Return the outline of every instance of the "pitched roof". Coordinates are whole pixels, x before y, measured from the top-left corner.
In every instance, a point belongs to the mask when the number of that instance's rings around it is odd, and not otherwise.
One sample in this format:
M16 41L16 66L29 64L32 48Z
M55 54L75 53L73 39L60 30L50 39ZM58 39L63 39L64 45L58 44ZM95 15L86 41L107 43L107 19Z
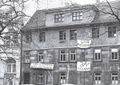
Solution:
M102 23L115 22L118 20L113 16L109 14L101 13L103 12L98 11L98 9L100 9L106 12L106 11L110 11L110 8L109 8L107 3L102 3L97 7L94 5L86 5L80 6L82 5L76 5L64 7L49 9L40 10L36 11L29 21L27 23L22 30L37 29L41 29L46 27L45 22L46 18L46 14L49 13L53 13L67 11L79 9L88 9L97 10L94 20L92 22L90 22L94 24L95 23ZM113 8L113 9L115 12L119 11L115 8L120 8L120 0L119 1L115 1L111 2L110 3ZM90 23L86 23L86 24L90 24Z

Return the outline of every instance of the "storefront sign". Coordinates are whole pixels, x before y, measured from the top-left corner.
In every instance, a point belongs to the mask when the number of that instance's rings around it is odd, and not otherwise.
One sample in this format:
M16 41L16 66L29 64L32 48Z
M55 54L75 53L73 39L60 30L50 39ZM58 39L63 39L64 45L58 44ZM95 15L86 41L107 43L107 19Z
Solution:
M84 61L82 62L77 62L77 71L90 71L91 69L91 62L89 61Z
M31 63L30 68L35 68L44 69L53 70L54 66L54 64L50 64L40 63Z
M77 40L77 46L80 48L89 48L91 43L91 40Z

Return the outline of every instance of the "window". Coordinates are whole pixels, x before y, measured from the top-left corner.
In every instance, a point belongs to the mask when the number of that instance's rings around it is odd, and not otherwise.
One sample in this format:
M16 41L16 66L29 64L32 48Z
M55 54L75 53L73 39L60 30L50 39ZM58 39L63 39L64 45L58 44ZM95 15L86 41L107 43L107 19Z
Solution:
M30 31L25 34L27 44L28 42L29 44L32 40L32 33Z
M94 74L94 78L95 84L101 84L101 73L99 72L95 73Z
M61 50L60 53L60 61L66 61L66 51L65 50Z
M38 74L37 80L37 84L43 84L44 78L43 74Z
M39 37L40 42L44 42L45 40L45 32L40 32Z
M80 12L73 12L72 15L72 19L73 21L77 21L82 20L82 13Z
M70 30L70 40L76 40L77 38L77 31L75 30Z
M59 31L59 39L62 40L66 40L66 31Z
M24 75L24 84L30 84L30 73L29 72L25 72Z
M111 60L118 60L119 59L118 54L118 49L114 49L116 48L112 49L111 50Z
M112 26L108 27L108 37L115 37L116 35L116 26Z
M96 27L92 28L92 38L99 38L99 28L94 28Z
M111 78L112 84L115 84L113 85L118 84L118 73L116 72L112 73L111 74Z
M75 49L71 49L70 52L70 61L76 61L76 50Z
M60 82L61 84L65 84L66 82L66 74L65 73L61 73L60 76Z
M95 49L94 52L94 60L97 61L101 61L101 49Z
M38 62L44 62L44 56L43 51L40 51L38 54Z
M54 15L54 19L55 23L59 22L63 22L64 20L64 14L62 13L60 14L56 14Z
M30 51L25 51L24 54L24 63L30 63Z
M16 64L14 63L8 63L7 68L7 72L13 73L11 72L16 72Z

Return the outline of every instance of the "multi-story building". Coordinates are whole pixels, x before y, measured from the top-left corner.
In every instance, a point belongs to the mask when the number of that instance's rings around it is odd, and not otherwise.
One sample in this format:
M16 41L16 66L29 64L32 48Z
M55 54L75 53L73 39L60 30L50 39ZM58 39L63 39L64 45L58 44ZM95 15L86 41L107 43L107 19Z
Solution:
M120 28L119 24L116 19L112 16L108 14L101 13L97 7L93 5L82 5L84 6L76 5L66 7L53 9L43 10L39 10L35 12L35 13L22 30L22 41L21 74L21 84L34 85L61 85L65 84L82 85L119 85L120 83L119 79L120 65L120 35L119 28Z

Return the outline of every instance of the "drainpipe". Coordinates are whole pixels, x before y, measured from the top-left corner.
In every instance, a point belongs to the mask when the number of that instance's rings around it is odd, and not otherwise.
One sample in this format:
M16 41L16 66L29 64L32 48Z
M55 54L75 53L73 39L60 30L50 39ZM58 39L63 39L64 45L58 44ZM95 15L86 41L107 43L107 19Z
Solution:
M22 36L23 38L22 34L22 30L20 30L21 37L20 42L21 40L21 46L19 47L21 47L20 60L20 84L19 85L23 84L22 83L22 48L23 44L22 43Z

